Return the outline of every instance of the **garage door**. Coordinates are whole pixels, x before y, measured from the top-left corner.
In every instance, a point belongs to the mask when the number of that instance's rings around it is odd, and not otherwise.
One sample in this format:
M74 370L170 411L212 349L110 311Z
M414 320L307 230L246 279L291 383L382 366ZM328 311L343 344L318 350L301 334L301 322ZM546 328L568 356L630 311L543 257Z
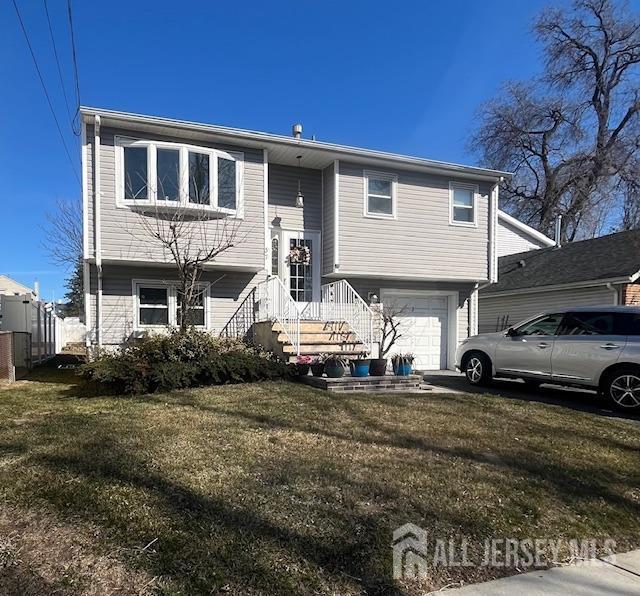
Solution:
M393 294L385 297L384 301L395 308L402 309L400 317L400 332L401 336L392 349L392 352L410 352L415 355L414 368L418 370L437 370L447 368L448 306L448 296L429 296L421 297L417 296Z

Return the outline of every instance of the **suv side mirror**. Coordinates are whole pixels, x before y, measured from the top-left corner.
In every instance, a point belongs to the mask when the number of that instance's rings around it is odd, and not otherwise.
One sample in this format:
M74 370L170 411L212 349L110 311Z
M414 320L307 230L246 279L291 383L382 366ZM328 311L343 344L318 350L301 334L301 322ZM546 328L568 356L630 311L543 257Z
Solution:
M511 327L507 329L506 335L510 337L514 337L518 336L518 331Z

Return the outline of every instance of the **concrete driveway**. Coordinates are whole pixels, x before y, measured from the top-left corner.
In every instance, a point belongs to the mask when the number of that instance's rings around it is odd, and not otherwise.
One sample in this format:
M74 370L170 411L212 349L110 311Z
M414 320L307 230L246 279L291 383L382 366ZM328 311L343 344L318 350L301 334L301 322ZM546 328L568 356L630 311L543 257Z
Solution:
M424 374L425 382L432 386L435 391L439 390L471 394L484 394L489 393L512 399L545 403L597 414L602 416L613 417L632 421L640 422L640 414L633 415L613 410L603 398L593 391L562 387L551 385L542 385L538 390L532 390L525 388L524 383L518 380L494 379L491 385L487 387L475 387L469 384L462 373L451 371L431 371Z

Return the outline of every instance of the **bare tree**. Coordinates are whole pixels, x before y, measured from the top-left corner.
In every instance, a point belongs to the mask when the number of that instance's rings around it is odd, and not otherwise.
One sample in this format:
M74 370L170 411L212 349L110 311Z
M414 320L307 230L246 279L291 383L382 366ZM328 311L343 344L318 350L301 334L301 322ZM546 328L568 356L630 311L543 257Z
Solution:
M640 19L623 4L616 5L613 0L575 0L571 13L558 9L546 9L535 23L535 32L543 47L545 59L545 73L541 78L527 83L507 83L499 96L483 105L479 112L479 125L469 144L487 166L514 171L514 180L504 182L502 193L508 210L543 232L551 233L555 214L562 213L565 223L564 236L568 240L597 233L602 214L615 210L621 214L625 205L634 203L634 184L639 171L640 117ZM619 227L623 222L617 221L612 224Z
M83 251L82 206L79 200L58 200L53 211L45 212L45 224L43 228L43 247L55 264L64 265L70 268L75 267L77 263L82 261Z
M400 318L406 308L399 307L395 304L384 304L380 313L381 321L380 352L380 358L386 358L389 352L396 342L402 335L400 329L401 322Z
M222 211L209 208L211 198L206 167L200 162L190 172L189 197L180 197L180 190L170 185L170 179L178 180L178 172L166 180L158 180L157 199L153 206L137 209L135 224L129 231L136 239L153 244L174 262L177 278L177 323L181 331L185 331L193 322L194 307L200 304L203 296L200 281L204 268L216 260L219 255L244 241L246 234L240 235L239 219L231 217ZM130 193L134 192L136 185L129 180L125 183Z
M65 267L70 274L64 283L68 291L65 295L67 302L63 311L68 316L78 316L82 319L84 315L83 266L83 241L82 218L82 206L80 200L57 200L54 211L45 212L45 223L42 227L42 245L53 263Z

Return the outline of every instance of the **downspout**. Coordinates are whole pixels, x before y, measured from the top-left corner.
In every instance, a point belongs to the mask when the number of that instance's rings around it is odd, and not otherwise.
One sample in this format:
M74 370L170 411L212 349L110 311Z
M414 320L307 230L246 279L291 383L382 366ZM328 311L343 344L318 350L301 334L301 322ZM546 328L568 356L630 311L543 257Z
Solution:
M617 306L619 303L619 293L617 288L613 286L614 285L610 282L609 281L606 285L607 288L613 292L613 300L614 300L613 304Z
M94 218L95 224L95 254L97 274L97 301L96 334L98 347L102 347L102 278L101 241L101 188L100 181L101 171L100 167L101 163L100 156L100 131L101 119L99 115L95 115L94 136L94 204L95 214Z
M469 334L470 336L478 334L478 326L479 318L478 314L479 298L479 292L483 289L497 282L498 278L497 232L498 222L498 209L499 187L504 178L500 177L496 183L491 188L489 199L489 210L488 219L489 223L488 236L488 281L475 284L471 294L471 305L472 313L470 317Z

